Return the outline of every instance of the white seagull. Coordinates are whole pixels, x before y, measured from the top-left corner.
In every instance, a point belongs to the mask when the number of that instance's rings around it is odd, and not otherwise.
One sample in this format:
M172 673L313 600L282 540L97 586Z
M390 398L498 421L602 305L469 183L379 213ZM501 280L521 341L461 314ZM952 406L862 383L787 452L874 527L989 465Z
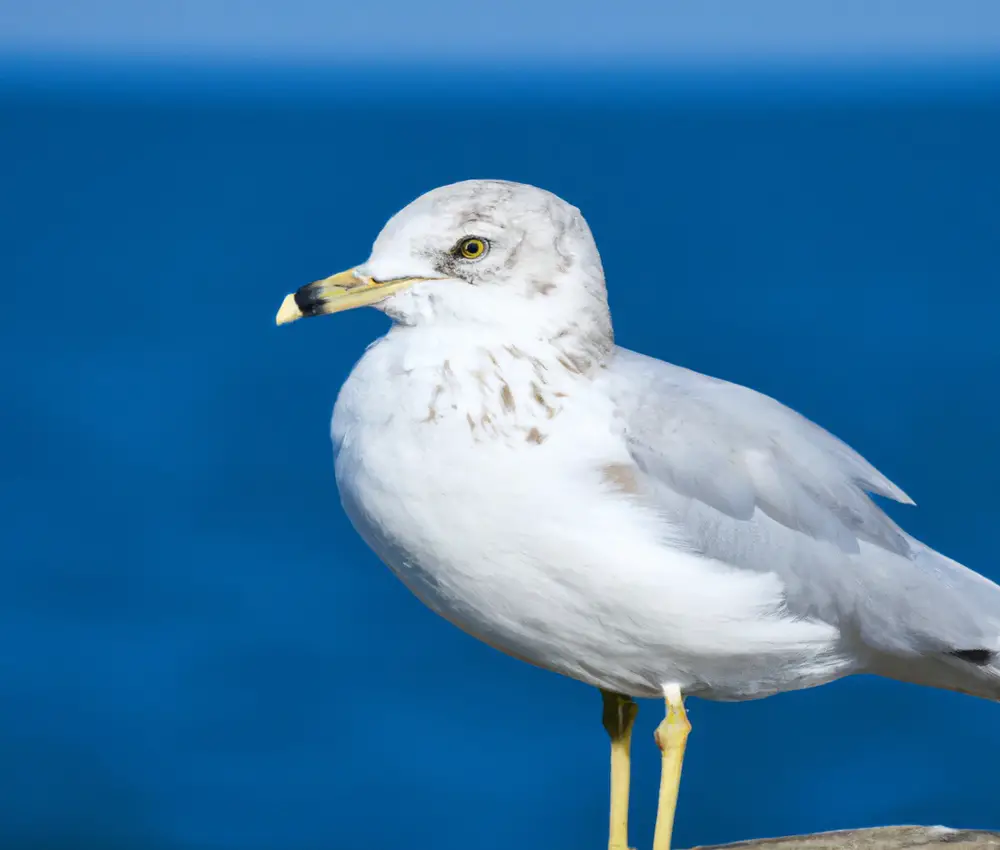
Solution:
M866 672L1000 701L1000 587L907 535L869 498L872 493L912 505L911 499L848 446L771 397L615 346L599 251L579 210L543 189L499 180L474 180L438 188L413 201L386 224L363 265L303 287L284 299L277 323L371 304L394 321L388 333L366 350L339 393L332 422L336 477L344 508L359 535L421 601L452 623L502 652L600 688L611 746L610 850L626 850L630 735L638 697L663 697L667 714L655 733L663 764L653 850L668 850L689 724L682 699L748 700Z

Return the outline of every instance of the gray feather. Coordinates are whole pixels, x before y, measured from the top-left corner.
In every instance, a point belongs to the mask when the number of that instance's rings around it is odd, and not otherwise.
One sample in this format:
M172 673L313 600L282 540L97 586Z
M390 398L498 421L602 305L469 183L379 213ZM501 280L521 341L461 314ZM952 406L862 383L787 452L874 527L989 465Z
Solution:
M848 446L790 409L752 390L620 349L610 368L619 390L617 400L627 421L631 452L640 468L670 484L680 493L708 504L736 519L749 519L757 509L789 528L832 543L846 552L858 553L858 540L866 540L898 554L908 553L907 539L893 521L866 495L871 492L912 505L909 497Z
M949 651L979 648L1000 651L1000 587L906 535L868 496L872 493L912 505L912 500L850 447L794 411L755 391L619 348L605 370L605 381L624 421L629 447L647 496L670 522L688 536L691 546L735 567L775 573L783 580L789 613L833 623L868 656L871 671L1000 698L1000 667L979 668L948 656ZM900 657L912 659L899 668Z

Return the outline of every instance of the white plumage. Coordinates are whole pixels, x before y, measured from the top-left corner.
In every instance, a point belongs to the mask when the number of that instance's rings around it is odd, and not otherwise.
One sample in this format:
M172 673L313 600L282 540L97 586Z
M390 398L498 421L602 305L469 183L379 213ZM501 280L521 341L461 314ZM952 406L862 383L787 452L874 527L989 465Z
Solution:
M387 225L359 273L381 280L426 277L377 305L396 320L390 332L367 351L340 392L333 420L337 479L348 515L365 540L426 604L465 630L512 655L605 688L633 695L659 696L667 681L708 698L737 699L813 685L847 673L911 671L916 680L1000 698L996 664L970 663L950 653L1000 649L1000 588L906 537L864 491L908 502L906 495L843 443L769 397L614 347L598 253L580 212L540 189L495 181L475 181L437 189L408 206ZM452 246L469 235L489 239L489 255L474 263L454 259Z
M377 306L395 321L389 333L367 350L339 394L332 423L338 487L352 524L381 558L425 604L469 633L516 657L625 696L661 696L671 688L713 699L746 699L819 684L850 673L871 672L1000 700L1000 588L906 535L869 497L869 492L908 503L906 495L842 442L769 397L615 347L599 255L580 211L539 188L498 181L471 181L433 190L397 214L379 235L368 261L351 272L305 288L284 306L278 320L365 303Z

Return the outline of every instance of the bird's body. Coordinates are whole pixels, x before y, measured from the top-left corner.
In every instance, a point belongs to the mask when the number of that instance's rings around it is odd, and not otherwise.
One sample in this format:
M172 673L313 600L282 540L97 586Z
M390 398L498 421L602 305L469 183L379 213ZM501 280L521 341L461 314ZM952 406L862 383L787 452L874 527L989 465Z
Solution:
M605 725L612 736L612 848L625 848L631 696L666 696L669 712L657 735L665 760L655 849L668 847L687 726L682 695L737 701L819 684L864 671L1000 700L1000 587L907 536L868 495L908 502L908 497L853 450L793 411L759 393L622 349L614 344L599 254L580 212L546 191L501 181L471 181L428 192L388 222L364 266L300 289L283 304L278 321L372 303L395 320L390 332L366 351L340 392L332 423L337 480L345 509L362 538L423 602L454 624L510 655L597 686L605 692Z
M964 661L953 653L998 647L1000 588L901 533L861 491L850 474L870 476L867 485L906 498L837 440L765 396L618 348L590 374L582 374L555 354L532 350L530 340L489 341L463 331L399 326L368 350L342 389L333 422L338 487L354 527L392 570L428 606L473 636L516 657L600 687L633 696L660 696L665 682L679 682L684 693L716 699L744 699L814 685L854 672L884 673L1000 699L1000 680L993 666ZM709 494L720 508L696 497L714 482L665 480L637 463L630 437L643 419L664 431L692 429L690 451L714 436L705 429L740 430L759 453L760 479L776 461L765 452L800 440L817 456L809 471L821 485L848 490L880 523L868 540L830 515L843 537L789 526L795 516L774 517L750 504L750 516L739 517L732 493ZM754 461L722 454L728 465ZM643 406L643 381L655 389ZM767 412L754 431L756 406ZM743 423L723 419L743 411Z

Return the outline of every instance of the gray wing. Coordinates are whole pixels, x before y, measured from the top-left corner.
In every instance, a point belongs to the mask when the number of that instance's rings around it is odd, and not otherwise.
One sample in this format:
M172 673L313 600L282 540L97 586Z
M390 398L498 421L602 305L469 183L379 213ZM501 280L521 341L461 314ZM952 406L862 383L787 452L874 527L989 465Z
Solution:
M953 653L988 646L992 660L1000 643L1000 587L929 548L902 531L871 498L870 493L912 505L908 496L842 441L778 402L755 391L619 348L605 371L609 390L624 421L628 443L642 489L662 513L686 533L693 547L732 566L777 573L785 585L787 607L793 615L819 618L850 632L873 650L895 656L916 653ZM907 673L912 680L924 675L943 681L952 673L937 671L932 674Z
M893 521L869 498L869 492L912 505L909 497L848 446L813 423L773 399L745 387L709 377L619 348L610 367L618 406L626 421L630 450L639 468L680 494L697 500L737 520L750 520L757 510L792 530L833 543L844 552L858 554L861 539L903 556L909 553L909 541Z

